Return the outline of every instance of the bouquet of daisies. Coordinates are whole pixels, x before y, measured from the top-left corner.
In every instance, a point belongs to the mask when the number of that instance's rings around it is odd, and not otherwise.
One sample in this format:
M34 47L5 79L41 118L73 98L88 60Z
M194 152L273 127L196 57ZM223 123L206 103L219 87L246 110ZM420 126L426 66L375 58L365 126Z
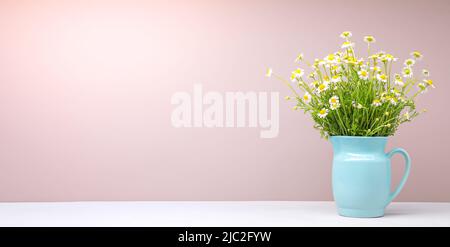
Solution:
M321 59L315 59L313 63L307 62L302 53L295 58L296 63L303 62L313 70L306 77L304 69L298 68L293 71L289 81L273 73L272 68L267 70L266 77L274 76L286 84L292 92L293 96L286 96L286 100L295 100L294 110L302 110L310 114L315 123L314 127L320 131L322 137L337 136L389 136L394 134L400 124L410 121L422 112L417 111L415 105L416 98L419 94L424 93L430 88L435 88L433 82L429 77L429 70L422 69L422 78L415 77L413 71L416 62L422 58L422 54L417 51L411 52L411 58L406 59L400 73L392 73L392 64L398 60L392 55L382 51L371 54L371 46L375 41L374 36L365 36L364 40L367 44L367 57L363 58L356 55L350 32L344 32L340 35L344 40L340 50Z

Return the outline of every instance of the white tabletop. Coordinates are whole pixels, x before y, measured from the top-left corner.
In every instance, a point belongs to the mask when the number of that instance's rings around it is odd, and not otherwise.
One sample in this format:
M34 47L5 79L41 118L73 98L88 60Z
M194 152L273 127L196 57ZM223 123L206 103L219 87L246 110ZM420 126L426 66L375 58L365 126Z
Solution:
M240 202L158 202L65 202L43 203L0 203L0 226L176 226L180 227L197 226L261 226L265 227L292 226L446 226L450 226L450 203L393 203L387 208L385 217L367 219L347 218L338 216L333 202L308 202L264 201Z

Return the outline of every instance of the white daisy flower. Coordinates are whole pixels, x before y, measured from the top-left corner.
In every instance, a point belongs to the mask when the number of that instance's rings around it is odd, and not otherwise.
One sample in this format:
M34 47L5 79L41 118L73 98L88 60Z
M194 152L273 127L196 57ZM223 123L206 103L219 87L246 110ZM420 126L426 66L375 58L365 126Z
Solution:
M309 104L311 101L311 96L310 94L306 92L303 96L302 99L305 104Z
M395 88L393 89L391 89L391 93L395 95L397 97L398 97L402 94Z
M426 77L429 77L430 76L430 72L428 70L424 69L422 71L422 75Z
M303 60L304 56L303 53L300 53L296 58L294 62L297 63Z
M371 68L370 66L370 70L377 73L381 72L381 68L377 66L372 66Z
M329 100L330 105L333 104L339 104L339 97L335 95L336 96L332 96Z
M347 49L350 48L354 46L354 43L347 41L345 42L341 45L342 50L343 49Z
M370 36L364 36L364 41L367 43L375 43L376 41L374 37L369 35Z
M396 78L394 82L394 84L402 87L405 85L401 78L399 79Z
M330 109L333 110L335 110L339 108L340 107L340 103L334 103L330 105Z
M377 107L382 105L382 102L380 100L376 99L374 99L372 103L373 106Z
M394 97L390 97L389 102L393 105L397 105L398 100L396 100L398 99Z
M387 82L388 77L384 74L377 74L376 77L379 81L386 82Z
M352 33L349 31L345 31L341 33L340 36L342 38L347 39L351 37L352 37Z
M416 86L418 87L420 92L423 93L425 93L427 91L427 87L425 83L420 83Z
M334 65L329 69L331 69L333 73L340 73L342 70L341 66Z
M411 68L407 67L404 67L402 71L402 73L403 77L407 78L411 78L413 76L413 72Z
M337 57L333 54L330 54L323 59L326 63L333 63L331 64L338 62L336 61Z
M347 56L345 57L344 57L342 61L345 63L350 64L357 65L358 62L355 57L351 56Z
M427 85L433 87L431 88L435 88L434 83L433 85L433 80L429 79L424 79L426 80L423 80Z
M319 85L319 81L316 80L310 83L311 88L312 87L315 88Z
M341 81L341 77L338 75L334 75L333 77L332 75L331 82L336 83Z
M366 80L369 78L369 73L365 70L362 70L358 71L358 74L361 79Z
M265 77L266 76L267 77L271 77L273 72L272 69L273 68L268 68L266 71Z
M369 56L369 58L375 60L379 59L379 58L378 54L372 54L374 55Z
M321 118L325 118L328 114L328 109L322 108L324 109L322 109L318 112L318 116Z
M413 59L406 59L404 63L405 66L410 67L414 65L415 64L415 60Z
M409 112L405 112L403 115L406 120L410 120L410 117Z
M291 77L291 81L295 82L295 81L300 79L303 75L304 74L304 70L299 68L296 69L296 70L292 72Z
M386 56L386 52L384 51L380 51L377 53L375 54L380 58L384 56L385 54Z
M324 82L318 85L317 87L317 91L319 94L325 91L329 88L329 83L326 81L324 81Z
M385 54L383 58L387 61L391 62L393 61L397 61L398 58L396 58L392 55L390 54Z
M418 51L415 51L409 54L414 58L414 59L419 60L424 56Z

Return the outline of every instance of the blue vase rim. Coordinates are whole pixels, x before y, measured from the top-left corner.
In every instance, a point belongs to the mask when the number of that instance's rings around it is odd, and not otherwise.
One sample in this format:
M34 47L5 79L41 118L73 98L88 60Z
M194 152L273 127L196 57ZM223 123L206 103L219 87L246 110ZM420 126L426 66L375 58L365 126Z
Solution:
M388 139L388 137L386 136L330 136L330 138L343 139Z

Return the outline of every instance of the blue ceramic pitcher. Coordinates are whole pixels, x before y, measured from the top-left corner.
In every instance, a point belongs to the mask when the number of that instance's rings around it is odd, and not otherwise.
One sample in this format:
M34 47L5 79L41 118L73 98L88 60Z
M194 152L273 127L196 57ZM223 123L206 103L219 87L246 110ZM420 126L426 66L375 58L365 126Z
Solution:
M385 207L399 194L407 179L410 171L410 157L404 149L397 148L387 153L384 152L387 141L387 137L368 137L346 136L332 136L330 139L334 149L332 178L333 194L340 215L350 217L379 217L383 216ZM403 177L395 190L391 193L391 157L397 153L402 154L406 162L406 167Z

